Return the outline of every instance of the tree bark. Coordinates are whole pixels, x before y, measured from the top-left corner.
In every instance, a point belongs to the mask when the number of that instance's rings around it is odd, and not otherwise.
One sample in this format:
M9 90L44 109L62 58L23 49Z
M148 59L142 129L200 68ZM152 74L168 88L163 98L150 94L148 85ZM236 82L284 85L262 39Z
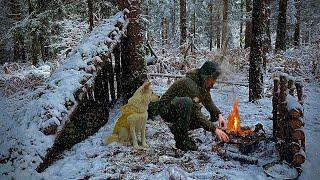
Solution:
M277 52L281 50L283 50L283 52L286 48L286 14L287 4L287 0L280 0L279 3L279 13L278 18L277 33L275 49L276 51Z
M187 34L186 17L186 0L180 0L180 30L181 34L180 39L180 45L184 44L186 42Z
M252 16L251 18L252 11L251 13L252 9L252 0L247 0L245 1L246 5L246 21L245 38L245 44L244 48L247 48L251 46L252 30Z
M300 46L300 32L301 16L301 0L295 0L295 4L296 14L295 13L296 21L295 25L294 38L294 46Z
M277 137L277 133L279 132L279 128L278 113L278 107L279 91L280 93L279 88L279 84L280 82L278 78L275 78L274 81L273 97L272 99L273 109L272 114L273 112L273 136L274 138Z
M172 16L171 19L172 20L171 25L171 29L172 27L171 32L171 38L169 39L173 40L173 44L172 42L173 45L176 41L176 0L173 0L172 4L173 3L172 7L171 16Z
M89 30L92 31L94 26L93 19L93 0L87 0L88 6L88 16L89 26Z
M131 19L127 28L127 37L122 40L122 44L121 63L123 72L122 77L123 87L123 94L126 100L127 100L131 97L138 87L140 87L147 78L146 73L146 66L144 58L145 54L143 46L143 28L141 23L140 14L140 1L136 0L132 1L132 4L128 4L128 1L124 0L120 0L122 1L117 1L120 8L122 10L126 8L129 9L130 12L128 16Z
M221 47L221 30L220 15L220 11L218 7L217 9L217 15L215 23L216 31L216 45L217 49L220 49Z
M240 29L239 36L240 42L239 40L240 44L238 45L240 45L240 49L242 49L243 43L242 41L243 37L243 12L244 4L243 0L241 0L240 3Z
M254 101L262 98L263 94L263 66L262 68L263 56L264 56L262 48L262 40L261 38L263 34L263 0L254 0L253 3L252 21L255 22L252 27L252 31L253 35L251 45L250 57L249 78L249 101Z
M209 26L208 31L209 35L208 39L209 37L209 50L212 51L213 47L213 27L214 29L213 24L213 5L211 1L208 6L209 10Z
M193 8L192 18L191 25L192 39L193 43L192 41L193 44L195 39L196 31L196 12L195 8L196 4L195 0L193 0L194 10ZM192 47L191 45L191 53L194 53L194 43L193 45Z
M28 12L30 15L33 11L32 0L28 0Z
M222 35L223 51L223 55L225 56L227 52L228 44L228 39L229 41L228 34L228 0L223 0L223 26Z
M168 22L167 17L163 17L162 20L162 43L163 49L167 44L168 46Z
M268 52L272 49L271 44L271 38L270 25L270 21L271 11L270 6L271 0L265 0L265 22L266 26L265 33L266 34L265 37L265 43L266 51L264 52Z

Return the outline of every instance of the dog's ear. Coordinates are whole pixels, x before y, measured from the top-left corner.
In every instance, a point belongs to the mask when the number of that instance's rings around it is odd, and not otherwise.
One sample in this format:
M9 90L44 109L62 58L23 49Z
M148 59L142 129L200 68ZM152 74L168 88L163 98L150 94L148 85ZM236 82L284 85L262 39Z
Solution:
M144 92L148 90L149 90L151 83L152 82L145 81L143 85L142 91L144 91Z

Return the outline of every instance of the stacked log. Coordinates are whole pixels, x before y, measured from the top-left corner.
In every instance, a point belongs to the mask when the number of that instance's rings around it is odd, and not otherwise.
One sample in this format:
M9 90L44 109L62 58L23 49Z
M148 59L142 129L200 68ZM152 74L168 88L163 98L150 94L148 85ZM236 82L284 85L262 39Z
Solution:
M303 129L304 125L303 114L303 98L302 100L303 95L302 84L286 74L279 74L280 78L276 77L274 80L273 100L273 137L277 140L278 144L278 148L280 155L281 160L285 160L300 169L305 160L305 134ZM295 89L297 94L297 99L294 95Z

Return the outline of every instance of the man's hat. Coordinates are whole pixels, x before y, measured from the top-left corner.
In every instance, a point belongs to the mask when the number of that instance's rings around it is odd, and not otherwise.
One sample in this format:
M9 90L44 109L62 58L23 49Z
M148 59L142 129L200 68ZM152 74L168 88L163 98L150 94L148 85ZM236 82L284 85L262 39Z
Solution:
M214 78L219 78L217 77L221 74L221 70L218 63L211 61L206 61L199 70L200 75L204 76L204 77L208 76L212 76Z

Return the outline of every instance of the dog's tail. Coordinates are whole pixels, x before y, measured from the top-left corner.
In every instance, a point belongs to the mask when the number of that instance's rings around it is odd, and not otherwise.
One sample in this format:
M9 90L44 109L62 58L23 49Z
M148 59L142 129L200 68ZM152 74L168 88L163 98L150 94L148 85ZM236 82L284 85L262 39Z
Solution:
M113 142L118 141L118 139L119 139L117 134L111 134L110 136L106 136L105 139L105 143L108 144L112 143Z

